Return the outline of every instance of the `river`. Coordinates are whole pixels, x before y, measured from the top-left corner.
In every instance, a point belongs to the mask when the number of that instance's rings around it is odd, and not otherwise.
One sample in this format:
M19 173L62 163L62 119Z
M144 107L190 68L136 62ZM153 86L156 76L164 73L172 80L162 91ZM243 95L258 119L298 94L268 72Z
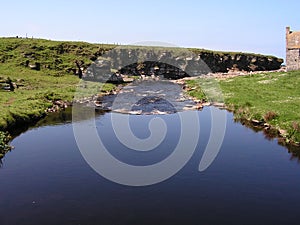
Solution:
M219 153L210 166L201 172L197 169L210 135L212 107L206 107L201 111L194 111L198 114L201 127L198 144L191 158L181 170L169 179L152 185L136 187L123 185L110 181L96 173L84 159L77 146L73 131L70 115L66 112L55 114L53 118L47 118L36 126L18 135L11 143L16 148L4 156L0 170L0 225L67 224L182 224L298 224L298 214L300 206L300 168L299 159L291 154L275 140L268 140L263 135L235 122L231 113L226 112L226 133ZM105 132L103 142L111 147L113 156L127 163L139 166L156 163L168 157L178 142L180 126L177 113L165 115L130 115L131 131L141 138L149 136L148 122L157 117L164 120L169 127L166 139L154 151L144 152L127 151L109 132ZM111 116L116 114L111 112L96 114L95 123L98 131L111 128Z

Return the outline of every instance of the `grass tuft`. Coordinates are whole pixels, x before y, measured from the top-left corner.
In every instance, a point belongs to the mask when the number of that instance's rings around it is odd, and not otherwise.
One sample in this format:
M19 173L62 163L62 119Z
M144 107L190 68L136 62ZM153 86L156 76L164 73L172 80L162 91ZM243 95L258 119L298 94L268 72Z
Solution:
M274 119L278 116L275 112L271 111L270 111L266 113L263 117L265 121L270 121Z

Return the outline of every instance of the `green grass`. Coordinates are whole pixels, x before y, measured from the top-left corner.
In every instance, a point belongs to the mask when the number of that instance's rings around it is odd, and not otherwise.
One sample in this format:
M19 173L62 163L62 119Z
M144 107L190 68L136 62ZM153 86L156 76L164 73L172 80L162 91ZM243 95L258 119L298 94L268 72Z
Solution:
M6 132L0 131L0 160L4 155L4 154L10 150L11 150L12 147L9 144L10 139L11 139L10 135Z
M12 92L1 90L0 93L0 104L1 108L0 115L0 130L5 130L8 126L12 126L17 122L25 122L32 119L40 117L44 114L45 109L52 106L52 101L62 99L66 101L70 101L72 100L76 85L79 80L77 77L68 75L57 77L46 75L42 72L11 66L4 64L0 64L0 78L5 79L9 77L16 83L22 86Z
M201 87L201 82L200 84L199 80L188 80L185 82L187 86L187 91L189 95L195 98L205 101L207 101L206 95L205 94L202 88Z
M286 135L287 141L291 140L298 143L300 142L300 77L300 71L285 72L258 74L231 78L220 80L218 81L223 94L224 101L227 107L234 112L236 118L251 120L253 119L267 122L268 123L277 129L284 129L287 133ZM189 95L202 99L208 98L203 93L199 87L199 83L197 80L187 81ZM195 89L190 89L193 87L198 87Z
M186 89L189 95L197 99L203 100L201 101L203 102L216 102L223 103L224 101L222 93L222 91L218 82L218 81L213 78L196 78L198 79L186 80L185 82L187 87Z
M37 62L41 63L43 68L48 68L50 72L49 74L58 76L63 74L71 69L76 69L74 62L76 60L82 61L84 66L88 67L98 54L99 55L107 51L113 49L116 45L93 44L89 43L81 42L53 41L41 39L0 38L0 63L12 64L13 66L25 65L27 60L31 64Z
M24 124L30 124L35 121L46 115L45 110L50 107L52 107L55 100L61 100L70 102L73 100L76 89L79 84L80 79L69 71L77 69L74 61L78 60L82 62L83 67L88 67L97 54L100 54L115 47L114 45L91 44L82 42L64 42L35 39L0 38L0 136L0 158L10 149L8 144L9 138L9 134L3 131L9 130L16 126ZM108 92L116 87L112 84L102 84L84 81L85 87L82 92L87 96L98 92L96 91ZM13 91L6 91L2 89L8 79L20 86ZM34 64L41 63L41 69L38 71L30 69L26 64Z
M57 100L72 101L75 93L79 78L70 73L71 69L76 69L75 60L79 60L83 62L83 66L88 67L92 62L93 57L115 47L114 45L91 44L82 42L70 42L52 41L40 39L0 38L0 88L4 85L5 80L9 78L20 87L13 92L0 90L0 130L6 130L8 127L38 119L45 114L45 110L53 105L53 101ZM29 64L40 63L42 67L40 71L33 70L25 66L28 60ZM109 84L101 85L103 92L111 90L116 86ZM96 85L91 82L85 82L89 88ZM88 91L94 91L97 89L92 89ZM98 88L100 84L97 84Z
M235 112L241 112L248 118L263 120L269 119L267 113L274 112L276 115L268 121L266 121L277 128L283 129L288 131L288 137L300 143L300 134L299 130L295 129L293 124L300 123L300 71L294 71L296 72L280 73L271 73L259 74L251 76L238 77L221 81L220 84L224 94L226 103L229 106L234 109Z

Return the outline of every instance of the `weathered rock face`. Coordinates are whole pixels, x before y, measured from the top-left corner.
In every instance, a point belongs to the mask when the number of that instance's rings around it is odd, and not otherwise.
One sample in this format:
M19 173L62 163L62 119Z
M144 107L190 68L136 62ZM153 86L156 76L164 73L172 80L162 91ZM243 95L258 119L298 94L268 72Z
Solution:
M271 56L266 56L254 54L238 53L221 53L204 50L199 50L196 52L189 51L186 49L157 47L125 47L123 48L116 48L104 54L90 66L86 72L85 77L93 78L101 80L105 77L109 77L112 71L118 71L118 73L129 75L161 75L169 79L177 79L185 77L206 74L210 72L228 72L229 70L250 71L266 71L279 69L284 60Z
M115 72L117 73L112 73L113 68L111 64L111 60L110 60L98 59L100 60L96 60L87 70L84 77L85 80L95 80L99 82L121 83L123 83L123 79L119 72Z
M232 54L224 54L204 53L200 53L200 57L209 67L213 72L227 72L228 70L251 71L267 71L280 69L282 62L283 64L283 60L272 56L268 56L249 54L238 53Z

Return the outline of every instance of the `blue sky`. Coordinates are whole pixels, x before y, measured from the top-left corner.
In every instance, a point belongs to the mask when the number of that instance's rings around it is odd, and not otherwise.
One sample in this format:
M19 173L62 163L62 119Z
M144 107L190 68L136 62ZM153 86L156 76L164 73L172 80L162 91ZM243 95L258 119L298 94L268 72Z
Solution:
M26 1L12 1L1 2L0 25L0 36L25 36L41 38L56 40L79 40L88 42L129 44L146 41L155 41L166 42L178 46L203 48L217 50L242 51L274 55L280 57L285 57L285 27L290 25L292 30L300 30L300 0L275 0L271 1L263 0L239 1L229 0L225 1L211 0L203 1L199 0L169 1L158 0L146 1L129 0L125 1L118 0L100 1L92 0L80 1L76 0Z

